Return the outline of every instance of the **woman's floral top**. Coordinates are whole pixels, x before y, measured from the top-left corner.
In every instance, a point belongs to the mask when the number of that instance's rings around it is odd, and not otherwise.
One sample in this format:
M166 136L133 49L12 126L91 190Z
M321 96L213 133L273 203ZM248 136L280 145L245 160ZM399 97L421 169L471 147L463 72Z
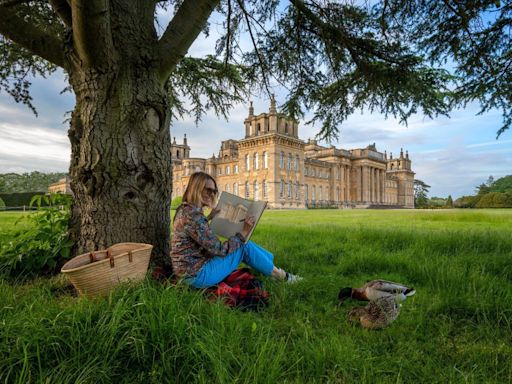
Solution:
M173 271L178 277L189 276L195 276L196 274L206 262L215 256L225 256L234 251L243 245L241 238L237 236L233 236L222 243L211 229L208 222L201 209L185 202L178 207L174 219L171 240L171 259Z

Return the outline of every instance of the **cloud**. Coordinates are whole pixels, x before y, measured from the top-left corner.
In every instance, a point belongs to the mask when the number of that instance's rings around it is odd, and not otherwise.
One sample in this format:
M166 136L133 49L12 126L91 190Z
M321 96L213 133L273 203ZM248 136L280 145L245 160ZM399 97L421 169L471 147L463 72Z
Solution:
M35 170L50 172L63 171L67 171L69 167L70 155L70 145L65 133L59 130L41 127L20 125L5 123L0 123L0 169L2 173L11 172L29 172Z

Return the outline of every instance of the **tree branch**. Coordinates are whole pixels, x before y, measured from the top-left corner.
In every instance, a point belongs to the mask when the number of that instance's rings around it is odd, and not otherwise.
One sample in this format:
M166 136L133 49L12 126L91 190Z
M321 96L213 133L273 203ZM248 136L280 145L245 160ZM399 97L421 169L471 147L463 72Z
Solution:
M72 20L71 9L67 1L65 0L49 0L49 2L55 12L60 18L64 23L67 26L71 28L72 24Z
M177 12L169 24L158 44L160 56L160 79L163 85L180 60L184 57L188 50L203 28L206 22L216 6L219 4L220 0L185 0L179 8Z
M0 6L0 34L25 48L30 52L43 58L64 69L68 69L68 63L64 54L64 43L59 39L54 36L48 34L32 25L16 15L15 11L4 6Z
M113 44L110 29L110 20L108 0L73 0L71 4L73 32L73 38L75 46L79 56L87 66L98 67L105 64L111 59L114 45Z

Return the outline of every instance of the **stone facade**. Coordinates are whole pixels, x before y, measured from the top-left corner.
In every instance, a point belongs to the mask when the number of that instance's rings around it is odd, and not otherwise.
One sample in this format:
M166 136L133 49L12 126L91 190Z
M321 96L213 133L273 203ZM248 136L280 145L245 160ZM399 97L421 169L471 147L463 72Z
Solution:
M70 179L69 177L65 177L56 182L49 185L48 188L48 193L55 193L72 194L71 188L70 185Z
M275 100L272 98L269 113L255 114L251 103L248 117L244 120L245 138L240 140L227 140L222 142L219 153L207 159L190 157L190 148L185 134L182 144L177 144L174 137L171 148L173 179L173 197L183 195L191 173L200 170L204 171L215 177L220 190L256 200L266 200L270 208L303 208L310 207L365 208L378 206L404 208L414 208L414 195L413 188L414 174L408 154L401 150L398 159L376 150L375 143L364 148L348 150L319 146L315 140L302 141L298 136L298 122L276 112Z

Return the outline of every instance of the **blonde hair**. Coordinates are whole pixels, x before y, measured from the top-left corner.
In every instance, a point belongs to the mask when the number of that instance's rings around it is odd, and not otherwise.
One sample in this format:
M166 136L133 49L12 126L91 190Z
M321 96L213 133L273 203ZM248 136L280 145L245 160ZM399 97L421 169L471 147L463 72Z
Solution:
M182 201L187 202L191 204L201 208L202 206L201 202L202 198L201 196L204 189L208 180L214 181L213 182L217 191L217 184L214 178L208 174L204 172L194 172L190 177L188 184L184 193Z

